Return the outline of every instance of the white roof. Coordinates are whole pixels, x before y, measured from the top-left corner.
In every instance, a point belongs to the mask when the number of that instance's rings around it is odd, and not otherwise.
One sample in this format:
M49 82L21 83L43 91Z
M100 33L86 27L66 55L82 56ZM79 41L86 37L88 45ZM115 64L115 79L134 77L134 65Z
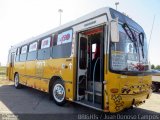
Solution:
M48 35L53 34L53 33L66 28L72 26L73 26L82 22L87 21L85 20L90 19L105 13L108 12L109 12L109 7L103 7L105 8L101 8L97 10L85 15L70 22L60 26L47 32L41 34L35 37L33 37L22 42L11 47L13 48L10 49L13 49L17 47L21 46L34 41L39 39Z

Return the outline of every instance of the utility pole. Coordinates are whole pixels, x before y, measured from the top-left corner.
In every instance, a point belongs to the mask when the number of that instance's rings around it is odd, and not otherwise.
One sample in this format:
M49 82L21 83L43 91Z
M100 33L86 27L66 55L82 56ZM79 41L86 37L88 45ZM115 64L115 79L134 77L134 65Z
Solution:
M60 26L61 24L61 15L63 11L64 10L60 9L58 11L60 15Z
M117 7L119 4L119 2L115 2L116 8L117 11Z
M154 26L155 19L156 15L154 15L153 21L151 29L151 31L148 43L147 50L148 48L147 55L149 60L147 61L151 62L150 61L149 49L152 36L152 34Z

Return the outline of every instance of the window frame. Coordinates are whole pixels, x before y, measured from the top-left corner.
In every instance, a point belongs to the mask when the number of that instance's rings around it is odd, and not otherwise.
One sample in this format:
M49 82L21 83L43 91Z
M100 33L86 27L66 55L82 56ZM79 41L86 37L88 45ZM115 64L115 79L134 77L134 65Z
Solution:
M54 36L52 36L53 38L52 39L53 45L51 47L51 55L52 59L67 58L71 57L72 52L72 48L73 36L73 29L71 26L70 28L64 29L60 31L58 31L54 33L52 35L54 34ZM64 43L59 45L58 43L57 45L58 39L58 35L59 35L67 31L70 31L71 29L71 42ZM67 45L71 47L69 47L70 49L69 53L70 52L69 54L71 55L67 55L63 56L64 55L60 56L54 56L55 53L53 49L57 47L63 47L67 46ZM63 50L63 48L60 49Z
M20 60L20 47L18 47L16 51L15 60L15 62L19 62Z
M57 33L57 44L56 43L57 47L59 45L67 44L68 43L72 43L73 39L73 29L67 29L65 30L64 30L60 32ZM68 39L66 37L68 37L67 35L69 34L70 36L69 37L70 40L71 38L70 42L65 42L60 44L59 42L62 40L59 41L58 40L59 40L59 36L63 35L63 37L60 39L64 38ZM64 36L63 34L66 32L68 32L68 34L65 34L65 37ZM63 40L66 41L68 40ZM70 33L71 33L72 34L70 34ZM63 42L64 41L62 41L62 42Z
M28 44L24 44L26 45L21 46L20 53L19 61L22 62L28 61L27 60L28 48ZM22 53L22 48L24 47L27 46L26 52L24 53ZM24 60L20 58L24 56L26 58Z
M44 38L40 40L40 47L39 45L40 49L43 49L51 47L52 36L46 36L48 37L44 37ZM46 40L47 39L49 38L50 39L49 44L49 46L47 47L42 48L42 41Z
M37 56L38 46L38 42L40 41L35 41L31 42L28 46L28 50L26 61L32 61L37 60ZM35 43L36 43L37 43L36 50L29 51L30 50L30 46ZM31 54L35 54L35 57L33 57L29 58L29 57Z
M52 50L51 52L52 45L51 47L52 43L52 35L47 35L49 36L46 36L40 39L38 44L37 55L37 60L46 60L51 58L51 54ZM42 41L46 39L47 39L50 38L49 46L44 48L42 48ZM44 54L43 56L44 57L40 56L41 55ZM48 54L46 54L44 53L48 52ZM48 55L48 56L47 57L47 55Z
M38 41L35 41L31 43L28 45L28 53L33 52L38 50ZM36 50L34 50L30 51L30 47L32 44L36 43L37 43Z
M28 51L28 45L26 45L28 44L24 45L21 47L20 54L26 54ZM25 53L22 53L22 49L25 47L27 47Z

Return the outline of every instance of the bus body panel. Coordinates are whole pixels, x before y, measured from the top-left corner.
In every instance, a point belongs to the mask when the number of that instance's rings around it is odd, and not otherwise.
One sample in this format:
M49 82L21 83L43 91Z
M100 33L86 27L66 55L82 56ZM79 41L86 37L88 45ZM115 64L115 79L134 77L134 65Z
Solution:
M44 66L45 66L43 70L44 74L43 72L43 78L45 79L49 79L49 80L54 76L59 76L64 82L64 83L66 90L66 98L74 99L73 98L73 79L74 81L73 76L73 68L74 70L73 61L75 59L71 58L63 58L59 59L52 59L46 60ZM45 82L45 80L43 80L41 84L43 87L43 85ZM49 82L48 83L49 85Z
M15 65L14 74L13 72L14 76L16 72L17 73L19 74L20 83L25 84L26 84L26 80L27 80L25 76L26 74L26 62L16 62ZM14 80L14 79L13 78L13 80Z
M35 78L36 74L36 61L27 61L26 63L26 67L25 76L27 80L26 79L26 84L30 86L36 87L36 84L35 86L36 83L35 84L36 81L36 76Z
M95 14L93 12L87 19L87 15L83 18L78 19L76 22L68 24L43 34L35 38L35 40L40 39L46 36L53 34L58 31L60 31L69 27L73 29L72 47L70 48L71 52L71 56L66 58L54 58L50 57L49 59L42 60L38 60L22 62L15 62L13 67L10 60L8 63L8 67L7 72L9 79L14 80L15 73L19 73L20 83L22 84L42 91L49 92L49 84L53 77L59 77L64 82L66 93L66 99L72 101L76 101L76 93L77 67L77 52L78 42L77 42L79 38L78 34L83 31L94 28L98 26L106 26L104 40L104 81L102 82L103 90L102 92L103 104L102 110L106 112L118 112L133 105L138 105L142 103L150 96L151 92L151 76L147 75L145 76L141 75L133 76L118 74L110 71L109 42L110 44L110 25L109 23L112 19L109 13L108 9L98 11L100 14L99 15L97 11ZM9 55L11 60L11 53L16 51L16 48L24 45L21 43L11 48ZM23 44L28 44L34 41L34 38L25 42Z

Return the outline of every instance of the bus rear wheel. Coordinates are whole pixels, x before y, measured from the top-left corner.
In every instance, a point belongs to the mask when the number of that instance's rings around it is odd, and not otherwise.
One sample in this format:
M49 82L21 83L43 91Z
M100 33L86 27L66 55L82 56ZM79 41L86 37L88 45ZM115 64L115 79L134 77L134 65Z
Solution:
M15 88L19 89L23 86L19 83L19 77L18 73L17 73L14 78L14 84Z
M57 80L53 83L52 90L52 95L53 99L57 105L61 106L65 104L66 101L65 98L66 93L64 85L62 81L61 80Z
M152 84L152 91L154 92L158 92L159 90L159 86L157 84L153 83Z

